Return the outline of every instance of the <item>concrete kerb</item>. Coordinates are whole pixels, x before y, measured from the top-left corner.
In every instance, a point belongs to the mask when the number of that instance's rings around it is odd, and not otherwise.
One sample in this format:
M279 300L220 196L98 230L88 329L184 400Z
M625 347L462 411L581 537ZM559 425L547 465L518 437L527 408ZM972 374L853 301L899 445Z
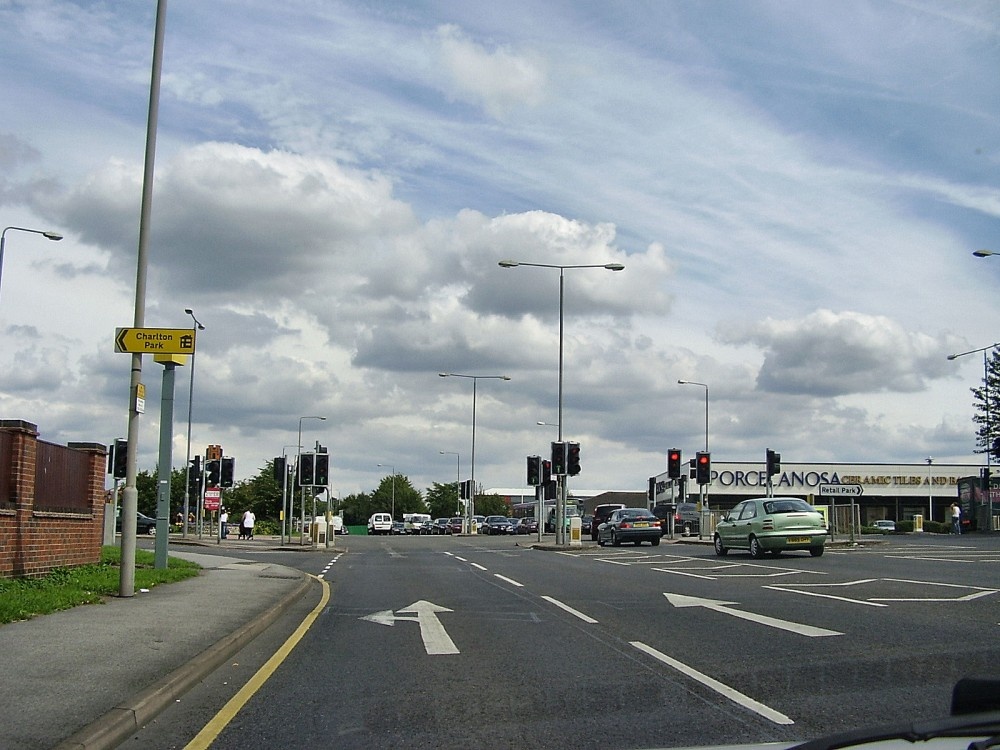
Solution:
M224 637L189 661L129 700L124 702L55 746L54 750L102 750L116 748L206 676L224 663L241 648L275 622L282 613L304 595L315 580L303 573L299 585L275 604L235 631Z

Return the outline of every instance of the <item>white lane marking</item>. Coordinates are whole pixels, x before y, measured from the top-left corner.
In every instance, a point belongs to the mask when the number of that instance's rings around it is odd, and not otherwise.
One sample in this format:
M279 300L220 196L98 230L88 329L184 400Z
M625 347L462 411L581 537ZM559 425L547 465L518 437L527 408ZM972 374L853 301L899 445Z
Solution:
M514 580L500 574L493 574L498 578L508 583L517 587L522 587L524 585Z
M598 621L571 607L549 596L543 595L541 598L586 622L590 624L597 624Z
M641 642L631 641L632 646L715 691L728 699L744 707L777 724L790 725L795 723L791 718L702 673L687 665L680 662Z
M440 622L437 616L437 612L452 612L453 610L426 601L420 600L405 608L398 610L400 614L416 614L416 617L401 617L394 614L392 610L381 611L359 618L383 625L393 626L396 621L414 621L418 622L425 650L429 655L452 654L460 653Z
M344 553L339 553L326 565L321 573L316 577L322 580L325 575L341 556Z
M472 562L474 563L470 563L471 566L483 571L489 570L485 567L477 563Z
M463 562L469 562L466 559L457 555L453 556L458 560L462 561Z
M779 619L765 615L733 609L729 607L737 602L728 602L668 593L663 594L674 607L702 607L767 626L810 637L818 637L843 635L843 633L803 624Z

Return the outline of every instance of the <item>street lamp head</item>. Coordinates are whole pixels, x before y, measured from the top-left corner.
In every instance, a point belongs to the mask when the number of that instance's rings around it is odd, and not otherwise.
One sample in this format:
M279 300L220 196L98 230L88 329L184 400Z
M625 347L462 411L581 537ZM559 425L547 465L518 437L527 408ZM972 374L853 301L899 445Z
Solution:
M185 308L185 313L188 314L196 325L198 330L205 330L205 326L196 318L191 308Z
M42 234L47 239L55 241L60 241L63 239L63 235L61 233L49 231L43 231Z
M500 377L505 381L510 381L511 379L511 377L506 375Z
M604 268L613 271L620 271L624 270L625 266L619 263L609 263L604 265Z
M506 268L511 268L519 266L520 264L519 262L511 260L502 260L497 264L501 267Z
M984 249L983 249L972 252L975 257L987 257L998 254L996 252Z
M441 372L442 373L438 373L439 377L449 377L451 373L447 373Z

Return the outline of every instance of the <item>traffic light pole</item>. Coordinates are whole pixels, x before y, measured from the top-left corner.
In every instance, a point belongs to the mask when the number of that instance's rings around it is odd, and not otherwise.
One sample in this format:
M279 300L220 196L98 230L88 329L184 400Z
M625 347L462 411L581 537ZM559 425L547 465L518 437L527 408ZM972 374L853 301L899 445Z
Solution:
M176 362L172 360L176 355L164 355L162 359L154 358L164 365L162 380L158 469L157 517L154 556L154 568L164 570L168 567L168 551L172 448L174 392Z

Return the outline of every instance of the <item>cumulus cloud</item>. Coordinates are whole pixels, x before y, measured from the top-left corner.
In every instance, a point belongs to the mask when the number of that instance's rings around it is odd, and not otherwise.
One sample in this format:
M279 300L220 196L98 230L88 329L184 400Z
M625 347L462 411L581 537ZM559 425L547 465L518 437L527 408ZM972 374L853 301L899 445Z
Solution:
M755 323L735 324L719 327L719 341L735 345L751 344L764 350L764 360L757 378L757 388L767 392L821 396L885 392L912 392L924 389L929 380L950 374L945 355L955 344L954 338L907 331L897 322L886 317L852 312L836 312L820 309L798 320L777 320L770 318Z

